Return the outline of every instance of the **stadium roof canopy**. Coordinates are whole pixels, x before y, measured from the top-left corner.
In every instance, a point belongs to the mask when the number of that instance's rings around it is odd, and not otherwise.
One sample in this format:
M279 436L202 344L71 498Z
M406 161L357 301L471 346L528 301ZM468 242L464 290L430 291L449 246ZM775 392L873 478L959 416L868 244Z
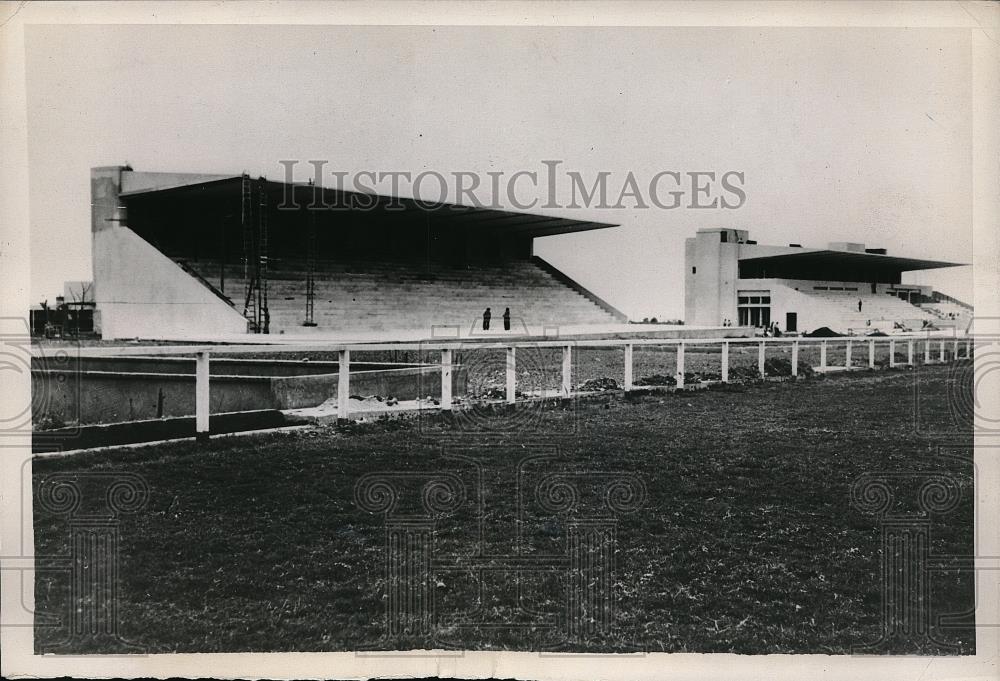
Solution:
M836 265L876 267L901 271L910 271L960 266L965 263L958 263L901 257L873 253L830 250L805 250L802 252L740 259L741 263L767 266L794 263L798 265L809 265L822 267L832 265Z
M833 250L804 250L800 252L739 259L740 278L778 278L811 280L822 279L854 281L890 281L893 275L897 276L902 272L960 266L964 263L959 263L892 256L875 253Z
M468 228L494 230L508 234L538 237L619 226L613 223L578 220L536 213L521 212L441 202L419 201L409 198L364 193L296 183L285 183L266 180L270 205L279 209L295 210L290 203L303 210L314 204L321 210L352 210L372 212L376 216L432 214L435 222L446 222ZM241 199L241 176L210 175L188 176L164 173L161 181L130 189L128 182L123 182L122 198L159 198L181 201L187 200L232 201L238 204ZM149 172L148 176L161 175Z

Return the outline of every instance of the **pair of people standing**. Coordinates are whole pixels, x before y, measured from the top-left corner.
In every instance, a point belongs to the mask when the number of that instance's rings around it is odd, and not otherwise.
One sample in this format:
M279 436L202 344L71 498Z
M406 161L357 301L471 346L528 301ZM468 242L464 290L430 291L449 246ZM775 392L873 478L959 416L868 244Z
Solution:
M488 331L490 327L491 318L492 316L490 307L487 307L483 314L482 321L482 327L484 331ZM510 308L506 307L503 316L503 324L505 332L510 330Z

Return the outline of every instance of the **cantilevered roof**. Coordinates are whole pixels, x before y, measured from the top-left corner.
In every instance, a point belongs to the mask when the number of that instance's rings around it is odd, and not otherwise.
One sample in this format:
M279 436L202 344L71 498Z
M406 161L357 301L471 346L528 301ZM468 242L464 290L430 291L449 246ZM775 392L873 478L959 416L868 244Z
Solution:
M580 220L542 214L478 207L442 202L419 201L409 198L364 193L296 183L286 183L267 180L269 200L274 207L282 204L289 195L294 196L295 203L304 210L313 203L340 206L356 206L360 210L381 214L402 214L431 213L435 222L456 224L463 227L501 231L505 233L538 237L619 226L614 223ZM185 198L196 198L208 200L240 200L241 176L192 176L192 181L184 181L171 177L172 181L120 193L121 198L160 197L181 200Z
M964 263L909 258L861 252L830 250L803 250L802 252L747 258L740 258L739 263L767 268L789 265L823 268L839 266L850 267L859 267L885 270L910 271L960 266Z

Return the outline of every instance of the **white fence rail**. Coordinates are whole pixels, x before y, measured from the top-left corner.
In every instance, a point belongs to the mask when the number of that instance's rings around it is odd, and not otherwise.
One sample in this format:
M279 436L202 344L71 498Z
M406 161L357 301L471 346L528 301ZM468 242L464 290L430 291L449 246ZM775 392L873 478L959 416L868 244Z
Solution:
M350 419L351 352L377 353L399 351L440 352L441 409L448 412L454 408L452 385L454 353L460 350L503 350L506 356L505 377L505 402L515 404L517 391L517 348L562 349L560 397L568 399L572 393L574 348L624 348L624 391L636 390L634 378L634 352L637 348L672 347L676 353L675 385L678 390L684 387L686 352L689 348L701 349L718 347L720 356L719 373L722 384L730 381L730 357L732 348L757 346L757 375L764 378L768 349L790 348L791 376L799 375L801 349L818 346L820 361L816 371L844 371L876 367L876 347L883 346L889 349L888 367L914 366L917 349L923 346L923 364L938 364L956 360L972 358L977 340L975 336L898 336L813 338L806 337L686 339L591 339L574 341L558 340L480 342L446 341L348 344L326 343L180 345L115 347L80 347L79 357L150 356L196 355L196 434L201 440L209 436L210 355L214 352L227 355L250 352L264 354L322 352L338 352L337 417L339 421ZM828 363L828 349L841 346L845 348L845 364L833 366ZM858 367L854 361L854 349L867 346L866 367ZM896 352L903 343L906 347L906 362L896 362Z

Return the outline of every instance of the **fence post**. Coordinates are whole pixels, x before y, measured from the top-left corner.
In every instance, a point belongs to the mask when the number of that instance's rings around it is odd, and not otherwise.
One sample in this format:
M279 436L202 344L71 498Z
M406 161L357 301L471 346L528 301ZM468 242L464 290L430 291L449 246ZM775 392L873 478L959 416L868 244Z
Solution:
M915 344L913 340L907 340L907 364L913 367L914 363L914 346Z
M515 403L516 378L515 347L508 347L506 351L506 403L511 404Z
M721 355L721 381L724 383L728 383L729 379L729 349L730 345L729 342L724 341L722 344Z
M895 340L890 338L889 345L889 361L888 365L891 369L895 367Z
M210 433L210 366L209 351L198 352L196 359L196 438L201 441L208 440Z
M765 341L761 340L759 344L758 351L758 371L761 378L765 378Z
M791 376L798 376L799 346L799 340L792 341L791 360Z
M820 370L827 370L827 340L822 340L820 347Z
M846 360L845 361L845 366L847 370L851 369L852 363L852 342L849 338L846 342L845 353Z
M625 391L631 391L633 388L633 344L626 344L624 347L624 387Z
M563 399L569 399L572 387L572 350L571 346L567 345L563 347L562 358L562 378L561 395Z
M337 417L338 423L345 423L349 418L350 378L350 353L348 349L342 349L338 351L338 408Z
M869 340L868 357L868 365L869 369L875 369L875 339Z
M683 388L685 381L684 375L685 371L685 344L682 342L677 345L677 362L676 385L677 388Z
M452 351L449 349L443 349L441 353L441 409L449 412L452 408Z

